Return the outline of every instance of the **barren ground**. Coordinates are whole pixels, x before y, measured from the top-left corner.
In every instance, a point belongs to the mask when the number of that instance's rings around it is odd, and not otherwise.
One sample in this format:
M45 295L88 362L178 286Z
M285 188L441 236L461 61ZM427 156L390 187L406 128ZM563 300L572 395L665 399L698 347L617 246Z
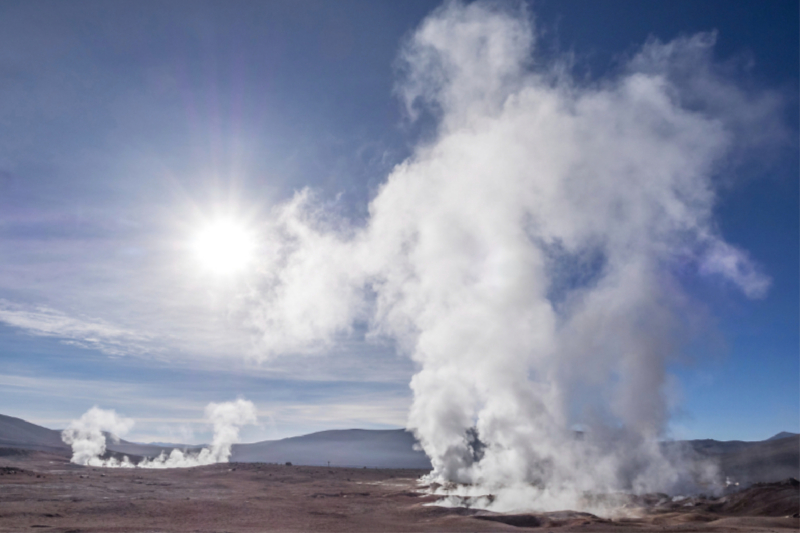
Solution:
M273 531L335 532L478 531L575 531L596 532L627 531L783 531L800 529L800 519L785 514L798 508L798 486L790 484L762 486L725 500L705 501L641 510L641 518L606 520L586 514L573 512L521 515L505 515L424 505L437 499L418 493L417 478L426 472L417 470L357 469L241 463L221 464L189 469L154 470L136 469L103 469L71 465L66 457L38 452L0 455L0 532L39 531L66 532L250 532Z

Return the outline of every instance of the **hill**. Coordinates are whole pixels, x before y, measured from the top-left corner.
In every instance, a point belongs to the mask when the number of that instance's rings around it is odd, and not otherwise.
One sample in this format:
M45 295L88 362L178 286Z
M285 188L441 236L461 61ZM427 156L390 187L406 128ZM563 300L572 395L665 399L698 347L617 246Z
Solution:
M800 479L800 435L786 437L758 442L750 446L720 455L719 462L721 471L729 478L744 485L759 482L776 482L791 477Z
M773 436L766 440L776 440L800 435L800 434L796 433L787 432L783 431Z
M60 432L39 426L28 422L22 419L8 416L0 415L0 447L17 448L42 451L66 453L70 451L70 447L63 443Z
M64 443L61 438L61 431L46 428L28 422L22 419L4 415L0 415L0 448L6 448L32 450L63 454L71 454L71 447ZM139 444L121 440L114 442L111 434L106 434L107 440L107 449L111 452L136 456L155 456L163 451L172 449L156 446Z
M350 429L348 430L332 430L279 440L233 445L231 461L240 462L268 462L281 463L288 462L305 465L326 465L343 466L393 468L408 468L431 469L431 464L425 453L413 449L416 441L412 434L402 429L392 430L372 430Z

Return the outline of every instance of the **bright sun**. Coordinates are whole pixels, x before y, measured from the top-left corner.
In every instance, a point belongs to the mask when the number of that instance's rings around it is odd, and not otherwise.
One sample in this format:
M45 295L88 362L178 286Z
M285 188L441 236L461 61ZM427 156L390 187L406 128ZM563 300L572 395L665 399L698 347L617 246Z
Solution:
M252 258L255 246L254 238L251 234L242 224L230 219L219 219L208 224L197 235L193 243L194 252L204 268L218 275L228 275L238 272L245 268Z

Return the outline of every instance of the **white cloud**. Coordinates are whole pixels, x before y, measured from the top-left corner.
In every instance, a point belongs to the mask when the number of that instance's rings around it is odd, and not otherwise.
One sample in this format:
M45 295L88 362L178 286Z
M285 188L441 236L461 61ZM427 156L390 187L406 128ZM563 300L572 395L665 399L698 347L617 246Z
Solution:
M0 299L0 321L23 330L32 335L61 338L65 343L98 350L116 356L160 351L155 346L154 340L151 336L116 326L101 319L71 316L46 306L25 306Z
M771 282L750 260L747 253L721 241L715 241L702 259L701 266L701 272L721 275L739 286L748 297L755 298L764 297L769 288Z

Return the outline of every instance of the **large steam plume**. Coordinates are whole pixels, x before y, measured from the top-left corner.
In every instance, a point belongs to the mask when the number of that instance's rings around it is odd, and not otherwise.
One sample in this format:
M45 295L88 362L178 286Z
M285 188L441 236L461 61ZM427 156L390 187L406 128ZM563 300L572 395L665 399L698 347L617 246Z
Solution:
M449 2L429 16L405 43L398 61L402 78L396 91L413 118L426 113L438 122L436 135L395 168L369 206L369 217L363 226L340 220L305 190L277 210L270 241L276 252L266 259L262 293L253 303L253 320L269 353L318 349L353 331L353 323L369 323L371 337L390 337L420 365L411 383L414 399L408 422L433 464L432 480L472 483L477 494L495 493L493 509L579 507L583 491L685 491L704 477L684 471L678 459L665 457L658 443L670 415L667 367L703 327L703 308L684 288L686 281L724 281L753 299L763 295L770 283L743 251L724 241L713 218L718 176L735 168L733 163L780 138L775 95L744 91L713 60L714 34L700 34L665 43L650 40L612 77L593 82L572 79L567 61L537 59L532 19L526 11L501 4Z
M73 455L71 462L83 465L105 467L177 468L200 466L228 461L231 454L231 445L239 441L239 430L242 426L257 423L256 410L252 402L242 399L236 401L219 403L210 402L205 409L206 418L213 426L214 434L211 446L202 449L198 452L187 452L174 448L169 454L163 453L154 459L145 459L134 465L126 455L121 460L114 457L102 458L106 450L106 434L110 434L116 441L127 433L134 424L133 420L119 417L113 410L105 410L94 407L88 411L79 419L71 422L67 429L62 432L62 440L73 447Z
M82 415L80 419L71 421L67 428L62 432L62 441L72 446L73 454L71 463L92 466L129 466L127 459L120 461L114 457L106 459L100 458L106 451L106 432L116 442L134 426L134 420L127 418L119 417L114 410L104 410L94 406Z

